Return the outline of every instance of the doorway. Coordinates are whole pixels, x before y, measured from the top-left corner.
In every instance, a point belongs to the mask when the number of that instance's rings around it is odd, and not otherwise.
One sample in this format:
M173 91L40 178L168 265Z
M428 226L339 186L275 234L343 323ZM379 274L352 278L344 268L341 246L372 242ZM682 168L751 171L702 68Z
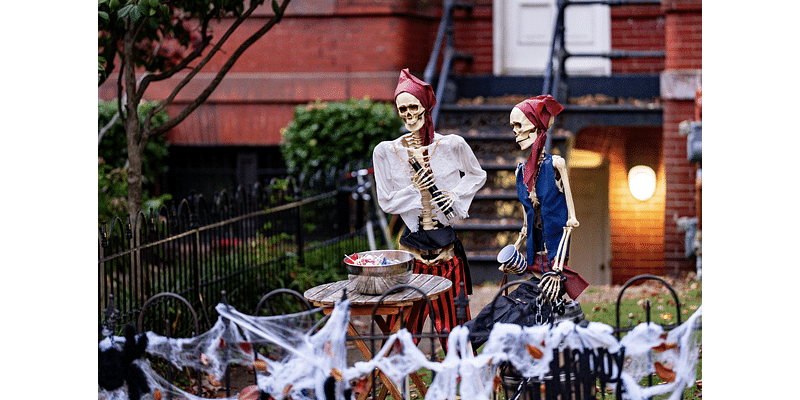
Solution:
M494 75L543 75L550 52L557 9L554 0L498 0L493 2L493 71ZM571 52L591 53L610 52L611 30L609 5L596 5L567 7L565 15L565 37L567 50ZM609 76L611 72L611 61L604 57L570 57L566 63L566 72L571 75Z
M604 159L601 165L593 168L571 168L569 172L570 187L573 197L576 216L580 224L572 233L571 238L568 266L580 274L592 285L606 285L611 284L611 242L609 208L609 159Z

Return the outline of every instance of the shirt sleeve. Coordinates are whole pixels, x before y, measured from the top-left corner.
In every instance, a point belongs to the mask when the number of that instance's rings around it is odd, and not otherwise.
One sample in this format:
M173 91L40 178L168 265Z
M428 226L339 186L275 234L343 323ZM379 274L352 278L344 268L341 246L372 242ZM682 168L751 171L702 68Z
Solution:
M391 214L400 214L404 221L408 219L415 220L420 215L422 208L420 192L411 182L401 162L394 150L392 141L378 143L373 152L373 162L377 196L379 205L384 212ZM417 227L407 225L413 232Z

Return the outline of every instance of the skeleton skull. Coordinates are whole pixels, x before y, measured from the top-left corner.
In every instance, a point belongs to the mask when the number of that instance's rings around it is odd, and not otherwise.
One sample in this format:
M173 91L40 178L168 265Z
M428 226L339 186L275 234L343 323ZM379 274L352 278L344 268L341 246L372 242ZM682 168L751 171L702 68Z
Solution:
M422 128L425 122L424 115L425 109L417 98L409 93L403 92L398 95L395 100L399 115L407 129L412 132L417 132Z
M538 131L534 125L520 109L514 106L510 114L510 122L516 138L516 142L523 151L532 145L538 135Z

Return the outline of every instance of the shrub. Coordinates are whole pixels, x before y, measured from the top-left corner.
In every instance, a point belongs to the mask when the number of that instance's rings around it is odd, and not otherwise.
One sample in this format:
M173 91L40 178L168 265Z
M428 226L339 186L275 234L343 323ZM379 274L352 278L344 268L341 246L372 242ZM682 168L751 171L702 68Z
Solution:
M346 102L323 103L319 101L295 108L293 120L281 130L284 140L280 148L288 170L295 175L313 172L331 167L342 168L348 163L370 161L373 149L379 142L396 138L400 133L403 125L392 103L373 102L365 98L360 100L352 99Z

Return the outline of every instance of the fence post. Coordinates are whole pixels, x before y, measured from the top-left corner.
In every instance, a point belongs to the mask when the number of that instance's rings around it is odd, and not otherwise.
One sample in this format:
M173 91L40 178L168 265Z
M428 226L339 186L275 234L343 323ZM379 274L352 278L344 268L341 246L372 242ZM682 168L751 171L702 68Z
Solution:
M296 219L297 225L297 237L296 239L297 245L298 263L301 268L305 268L304 249L303 217L303 210L302 203L300 203L297 208L297 215ZM301 187L292 179L289 181L292 183L294 195L294 202L300 202L302 199Z
M194 231L192 243L192 248L191 252L193 276L192 279L192 286L195 293L194 300L199 304L204 316L206 315L200 291L200 236L198 228L199 228L199 200L195 197L195 207L189 209L189 219L190 221L189 228ZM206 323L210 322L207 319Z

